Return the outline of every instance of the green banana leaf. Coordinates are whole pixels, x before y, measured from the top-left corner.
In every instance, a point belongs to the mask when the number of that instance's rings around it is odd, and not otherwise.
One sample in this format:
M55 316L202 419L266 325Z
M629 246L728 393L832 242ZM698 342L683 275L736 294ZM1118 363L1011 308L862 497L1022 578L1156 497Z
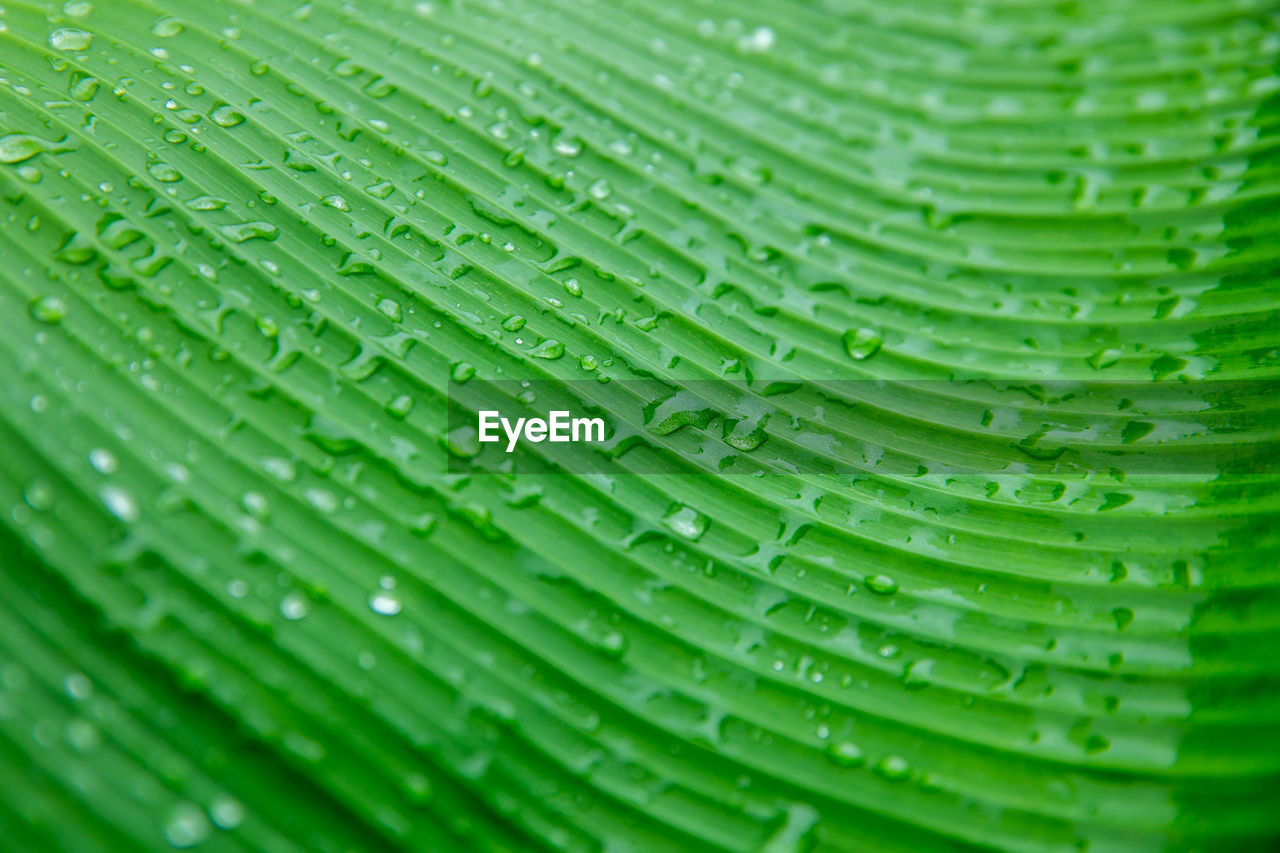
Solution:
M1280 24L1275 0L310 0L0 0L0 852L467 851L1264 851L1280 849ZM487 409L523 415L558 407L603 417L599 443L480 445L476 417Z

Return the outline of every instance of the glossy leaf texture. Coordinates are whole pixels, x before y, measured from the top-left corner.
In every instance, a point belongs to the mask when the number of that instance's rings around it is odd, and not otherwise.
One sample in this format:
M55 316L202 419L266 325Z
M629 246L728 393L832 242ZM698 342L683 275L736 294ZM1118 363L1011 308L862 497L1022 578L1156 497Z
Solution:
M0 849L7 851L770 851L1266 851L1280 843L1280 498L1276 491L1280 360L1280 16L1268 0L981 0L425 0L3 0L0 22ZM645 447L613 445L616 472L460 473L447 460L467 453L445 415L450 388L496 379L580 393L612 413L651 386L662 426L633 423ZM1057 383L1145 383L1184 390L1195 429L1164 430L1125 397L1099 411ZM853 382L851 411L877 412L878 434L861 434L810 393L815 382ZM1098 440L1116 464L1072 470L1059 456L1064 435ZM786 463L785 446L855 464L819 474ZM726 389L723 412L681 403L693 382ZM986 393L1022 398L1026 416L1001 418ZM962 455L977 474L951 477L940 466Z

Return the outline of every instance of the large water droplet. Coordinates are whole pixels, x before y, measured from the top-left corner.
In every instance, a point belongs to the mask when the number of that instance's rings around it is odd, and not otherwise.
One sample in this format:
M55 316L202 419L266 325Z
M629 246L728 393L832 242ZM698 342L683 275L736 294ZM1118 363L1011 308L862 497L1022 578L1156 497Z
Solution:
M29 312L32 318L39 322L47 324L58 324L66 317L67 307L63 300L55 296L44 296L35 300L29 307Z
M76 28L62 28L53 31L49 36L49 43L54 49L68 51L81 51L87 49L92 41L92 33Z
M210 119L216 124L222 127L227 128L234 127L241 124L246 120L245 116L228 104L221 102L213 107L209 113Z
M55 143L27 134L15 134L0 135L0 163L7 164L20 163L44 152L57 152L70 150L70 146L61 143Z
M855 360L863 360L875 354L881 347L883 342L881 334L875 329L868 327L863 327L856 330L847 331L842 337L842 341L847 354Z
M692 507L680 505L664 517L663 521L672 530L683 537L696 541L704 535L710 524L710 519L705 515Z
M371 595L368 601L370 609L381 615L393 616L399 613L402 607L401 603L397 597L385 591L378 591Z
M184 26L180 21L175 18L169 17L163 17L154 23L149 31L154 35L161 38L167 38L172 37L180 33L184 30Z
M253 238L273 241L278 237L278 229L271 223L260 221L247 222L222 226L219 231L228 239L236 243L243 243Z

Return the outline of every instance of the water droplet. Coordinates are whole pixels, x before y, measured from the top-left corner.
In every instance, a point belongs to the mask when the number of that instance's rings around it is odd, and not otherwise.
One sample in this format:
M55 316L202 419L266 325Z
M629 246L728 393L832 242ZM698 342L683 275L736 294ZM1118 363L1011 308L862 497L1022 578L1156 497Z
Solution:
M72 51L81 51L87 49L92 41L92 34L84 30L73 28L60 28L49 34L49 45L57 50Z
M280 602L280 612L284 618L291 621L301 620L309 613L310 607L309 602L303 594L297 591L291 591Z
M18 134L14 133L0 136L0 164L14 164L23 162L41 153L49 152L54 153L70 150L70 146L65 144L65 139L61 142L55 143L27 134Z
M180 803L171 813L164 830L165 839L174 848L190 848L198 845L207 839L212 829L203 811L192 803Z
M269 515L268 505L265 497L260 493L251 491L244 494L241 499L241 506L250 515L261 520L266 519Z
M69 85L68 92L73 99L80 102L91 102L97 94L100 85L97 78L77 72Z
M663 518L664 523L676 533L688 539L696 541L704 535L710 524L710 520L706 515L691 507L683 505L679 505Z
M209 115L210 119L217 125L225 128L229 128L237 126L241 124L246 120L244 115L225 102L219 102L210 110Z
M170 183L176 182L182 179L181 173L175 168L167 163L158 162L152 164L147 167L147 172L153 177L161 182Z
M572 136L561 134L556 140L553 145L553 150L560 155L567 157L576 157L581 153L582 147L581 142Z
M410 412L413 406L413 398L408 395L402 394L394 398L386 404L385 409L388 415L401 420L405 419Z
M401 612L402 605L398 598L384 591L379 591L370 596L368 601L370 609L381 615L393 616Z
M117 469L117 461L115 456L109 450L101 448L96 448L91 450L88 456L91 466L97 471L102 474L107 475L114 473Z
M877 331L869 327L863 327L856 330L847 331L843 336L842 340L846 353L855 360L863 360L875 354L881 347L883 342L881 334Z
M530 351L530 355L536 358L551 360L559 359L564 355L565 349L563 343L554 339L548 339Z
M888 781L903 781L910 775L910 765L905 759L897 755L890 754L882 758L875 767L875 773Z
M907 688L912 690L922 688L928 685L935 663L933 658L920 658L907 665L904 669L901 678L901 683Z
M39 323L52 324L60 323L67 315L67 306L63 300L54 296L43 296L32 302L29 308L30 316Z
M371 196L380 199L385 199L389 197L394 190L394 185L388 181L379 181L365 188L365 191Z
M139 515L139 511L136 503L128 492L116 486L108 485L102 487L99 492L99 496L109 512L122 522L129 523L137 522Z
M840 767L853 768L864 766L866 762L862 749L851 741L843 740L829 744L825 752L828 759Z
M278 238L278 229L270 223L261 221L248 222L221 226L219 231L228 239L236 243L243 243L254 238L273 241Z
M403 309L399 302L389 298L383 298L377 304L377 309L381 314L389 319L393 322L398 323L403 320Z
M621 659L625 653L627 645L625 634L615 630L607 633L601 638L598 644L599 649L609 658L615 660Z
M612 192L612 186L604 179L598 179L588 187L587 191L590 196L598 200L604 200L610 196Z
M443 448L450 454L459 458L473 458L481 451L477 430L469 426L460 426L446 433L443 440Z
M83 701L89 698L93 693L93 684L83 673L75 672L66 676L63 683L64 689L69 697L77 701Z
M211 196L205 195L201 195L188 200L184 202L185 206L192 210L200 212L218 211L224 209L227 203L225 200Z
M209 811L210 817L215 825L224 830L232 830L239 826L245 815L244 807L240 802L228 796L223 795L216 798L211 805Z
M1119 348L1103 348L1094 353L1086 359L1087 363L1096 370L1101 370L1116 364L1119 360L1123 353Z
M163 17L154 23L150 29L151 33L160 38L167 38L172 37L180 33L184 30L184 25L177 19L170 17Z
M325 196L322 200L322 204L343 212L350 212L351 208L348 202L341 195L334 195Z
M42 480L33 480L25 489L23 495L24 502L32 509L39 512L47 511L53 507L55 502L55 496L52 487L46 482Z
M899 587L896 581L887 575L877 574L866 578L865 583L869 590L879 595L891 595L897 592Z

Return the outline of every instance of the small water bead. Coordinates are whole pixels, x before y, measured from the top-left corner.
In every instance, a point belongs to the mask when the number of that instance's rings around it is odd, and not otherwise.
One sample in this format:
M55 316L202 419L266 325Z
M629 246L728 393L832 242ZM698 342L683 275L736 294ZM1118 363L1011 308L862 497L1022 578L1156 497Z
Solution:
M605 179L598 179L591 184L587 189L588 194L593 198L599 200L603 200L609 197L612 192L612 187Z
M386 591L377 591L369 597L368 603L371 610L380 615L393 616L401 612L402 606L398 598Z
M245 809L240 802L226 795L221 795L214 799L209 809L210 818L215 825L224 830L232 830L239 826L245 817Z
M344 212L351 212L351 206L343 196L334 194L334 195L325 196L322 200L322 205Z
M565 157L576 157L582 152L582 145L580 141L573 137L562 134L556 140L553 144L553 150L558 154Z
M203 811L193 803L180 803L170 814L169 820L164 829L164 835L167 842L173 847L181 849L194 847L202 843L209 837L211 826Z
M395 397L385 405L385 410L388 415L401 420L405 419L410 412L414 403L413 398L408 395L402 394Z
M382 298L377 304L377 310L386 317L393 322L398 323L403 320L403 309L399 302L389 298Z
M481 449L478 434L475 428L468 426L461 426L447 432L442 440L442 445L446 452L456 457L466 459L472 458L478 455Z
M75 672L69 674L64 678L63 685L64 690L69 697L76 701L84 701L93 695L93 684L84 673Z
M627 646L627 640L624 634L615 630L609 632L602 637L598 644L599 649L609 658L615 660L621 659L625 653Z
M890 754L882 758L875 767L875 772L887 781L902 781L910 776L910 765L905 759L898 755Z
M114 473L117 469L117 459L110 451L102 448L96 448L91 450L88 456L90 464L95 470L102 474L107 475Z
M46 511L52 508L55 502L55 496L52 488L47 482L37 479L28 484L23 493L23 499L27 506L38 512Z
M77 28L60 28L50 33L48 41L51 47L57 50L70 51L83 51L89 47L93 37L91 33Z
M901 683L909 690L919 689L929 685L935 662L932 658L920 658L905 666L900 679Z
M266 519L269 515L267 502L264 496L257 492L249 491L241 499L241 506L250 515L261 520Z
M82 754L89 753L97 749L101 743L101 736L97 728L84 719L73 719L67 724L66 733L66 741L74 749Z
M829 745L825 751L827 758L838 766L846 768L854 768L864 766L866 762L862 749L852 741L842 740Z
M38 322L51 325L59 324L67 315L67 307L63 300L55 296L43 296L32 302L29 308L30 317Z
M139 510L137 504L129 493L117 486L108 485L99 490L99 496L105 506L111 514L121 521L127 523L132 523L137 521L139 517Z
M92 4L86 0L68 0L62 7L63 13L70 17L77 18L81 18L87 16L92 10Z
M745 52L762 53L767 51L774 45L776 38L775 32L771 27L763 26L757 28L751 33L740 38L738 42L738 47Z
M300 592L294 591L289 593L280 602L280 612L284 618L291 621L297 621L306 617L310 609L309 602Z
M866 578L865 583L869 590L879 595L891 595L897 592L899 588L897 582L892 578L886 575L878 574Z

